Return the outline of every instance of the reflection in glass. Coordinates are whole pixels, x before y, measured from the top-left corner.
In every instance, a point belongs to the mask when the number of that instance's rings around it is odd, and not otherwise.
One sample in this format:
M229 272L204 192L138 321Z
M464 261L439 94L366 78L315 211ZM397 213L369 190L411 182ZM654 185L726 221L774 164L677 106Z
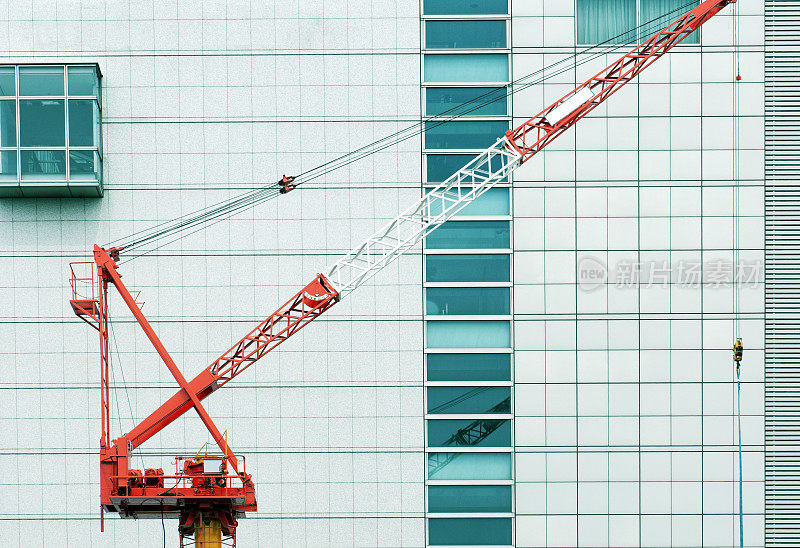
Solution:
M70 179L93 180L97 180L99 164L97 152L90 150L72 150L69 154Z
M60 180L66 178L66 155L64 150L23 150L21 153L22 164L21 169L23 179L54 180Z
M453 485L430 485L428 489L428 511L440 513L479 512L511 512L511 485L503 485L459 486Z
M427 15L469 15L476 14L480 15L497 14L508 14L508 0L424 0L423 7L423 13Z
M491 288L472 287L468 288L427 288L425 293L426 299L426 314L431 315L503 315L510 314L510 288Z
M427 421L428 441L428 447L469 446L494 447L509 447L511 442L511 429L510 420L504 419L438 419Z
M508 122L500 120L484 121L429 122L425 124L425 148L430 149L484 149L495 143L498 139L502 137L508 129Z
M68 90L70 95L94 96L98 97L98 88L99 84L98 80L97 69L91 66L74 66L68 68Z
M45 99L41 100L20 100L20 143L23 147L46 146L65 146L65 123L64 100Z
M21 96L43 96L64 95L64 67L58 66L29 66L19 68L19 74L20 82L19 84Z
M454 353L427 354L427 377L429 381L501 381L510 380L510 367L511 355L506 353L487 354L471 353L460 354Z
M504 386L481 386L477 387L427 387L427 413L432 414L477 414L510 413L510 387Z
M509 73L508 55L504 54L441 54L437 55L425 55L423 61L425 82L507 82Z
M428 453L428 479L437 480L507 480L512 478L511 453L505 453L441 452L443 453Z
M16 146L16 104L14 100L5 100L0 102L0 147L11 147Z
M435 321L426 321L427 348L510 348L510 322L493 320L482 321L472 320L467 321L451 320L439 320Z
M426 281L433 282L497 282L510 281L510 256L506 255L438 255L426 255Z
M429 544L434 546L443 545L512 545L512 518L432 518L428 520Z
M506 87L492 88L480 87L482 88L427 88L425 92L426 106L426 115L431 116L446 113L453 115L457 114L484 115L507 115Z
M13 66L0 66L0 96L16 96L15 83L15 70Z
M495 248L506 249L510 247L509 221L448 221L432 232L425 238L428 249L484 249Z
M503 48L507 47L506 32L506 20L468 20L440 21L425 21L425 47L431 49L476 49Z
M96 146L95 138L97 123L96 101L92 100L75 100L69 99L69 146Z
M0 179L5 180L17 180L17 151L0 151Z

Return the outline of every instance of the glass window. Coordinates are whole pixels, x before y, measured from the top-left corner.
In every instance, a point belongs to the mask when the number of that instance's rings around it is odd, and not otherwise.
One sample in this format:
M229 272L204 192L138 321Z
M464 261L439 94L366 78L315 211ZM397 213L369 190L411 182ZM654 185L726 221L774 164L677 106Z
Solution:
M429 183L439 183L445 181L456 172L467 165L471 161L478 157L473 154L428 154L426 157L426 178ZM499 170L502 166L502 158L495 156L489 160L472 167L479 169L488 169ZM507 181L507 176L500 180Z
M14 100L5 100L0 102L0 147L12 147L16 146L16 105Z
M433 282L497 282L510 281L510 257L506 255L426 255L426 281Z
M428 520L429 545L510 545L512 541L512 518L432 518Z
M64 95L64 67L60 66L36 66L32 67L20 67L19 71L20 83L20 96L41 96Z
M427 348L510 348L510 325L509 321L493 320L487 320L483 321L477 320L461 321L457 320L427 321Z
M500 447L511 446L511 424L509 419L437 419L435 420L427 420L428 446L433 447L462 446Z
M458 212L455 216L463 216L508 215L510 210L509 207L509 193L507 188L494 188L486 191L481 195ZM429 214L434 215L441 213L443 203L440 199L435 199L430 202L429 209ZM465 187L460 194L455 189L444 194L450 196L457 200L460 195L466 195L470 190ZM448 207L453 204L448 202L444 207Z
M424 82L507 82L509 73L508 55L504 54L441 54L437 55L425 55L423 60L424 68Z
M93 150L71 150L69 153L69 160L70 178L74 179L89 180L99 180L100 173L99 172L100 167L99 154Z
M428 486L428 512L511 512L511 486L507 485L493 486L495 485L467 486L445 485Z
M508 14L508 0L424 0L423 7L424 14L429 15L483 15Z
M99 81L96 67L86 66L74 66L68 68L68 90L70 95L93 96L98 97Z
M448 221L432 232L426 238L426 244L429 249L484 249L495 248L506 249L510 247L509 221Z
M22 147L45 146L65 146L65 127L64 100L46 99L20 100L20 143Z
M579 44L597 44L604 43L621 44L636 41L636 0L577 0L576 8L577 26L577 40Z
M510 413L510 387L428 387L427 392L427 413L432 414L471 414Z
M507 92L505 87L456 88L448 87L445 88L426 88L425 92L426 102L426 114L430 116L446 113L450 114L493 115L507 115Z
M17 150L12 151L0 151L0 180L17 180Z
M507 47L506 32L506 20L462 20L460 21L425 21L425 47L432 49L469 49L502 48Z
M507 453L469 453L460 452L456 453L428 453L428 478L435 480L506 480L511 479L511 455Z
M508 129L508 122L500 120L490 121L466 121L440 122L429 122L425 124L425 147L429 149L443 149L447 148L460 149L483 149L491 145L504 135Z
M77 100L69 99L69 146L97 146L97 140L96 131L100 125L96 122L98 115L97 108L97 104L95 100Z
M66 155L64 150L55 150L51 151L45 150L21 150L22 170L22 179L57 180L65 179L66 175Z
M510 354L479 354L475 353L465 354L437 353L427 355L427 380L432 381L503 381L510 380Z
M2 66L0 69L0 96L16 96L15 83L15 70L13 66Z
M676 20L694 6L687 6L686 0L640 0L640 24L644 26L641 31L641 40L648 38L662 28ZM696 31L682 40L681 44L699 44L700 40L700 32Z
M499 315L510 314L510 287L493 287L489 288L473 287L445 288L426 288L426 314L431 315Z

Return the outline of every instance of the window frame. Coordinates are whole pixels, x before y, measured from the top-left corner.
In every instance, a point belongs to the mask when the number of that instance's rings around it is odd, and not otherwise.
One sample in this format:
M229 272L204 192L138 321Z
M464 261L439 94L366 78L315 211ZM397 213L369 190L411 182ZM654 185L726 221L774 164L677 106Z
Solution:
M102 126L102 75L98 63L22 63L18 64L0 63L4 67L14 67L14 96L2 97L6 101L14 101L16 121L16 147L0 147L2 152L15 151L17 166L16 178L0 178L0 187L23 189L39 188L54 184L66 188L82 186L102 189L102 166L103 158L102 143L103 139ZM63 101L64 119L64 146L23 146L21 142L21 101L54 100ZM59 95L20 95L20 69L49 66L63 67L63 93ZM69 139L70 128L69 105L70 100L93 101L97 118L93 123L92 132L97 141L95 146L85 146L71 145ZM23 176L23 168L22 159L23 153L37 151L63 151L65 160L63 177L59 173L57 178L40 177L36 175ZM97 95L70 95L69 90L69 71L70 67L89 67L94 69L97 79ZM97 178L73 178L70 169L70 151L92 152L97 165Z
M464 52L475 53L498 52L511 52L511 21L510 16L506 15L489 16L483 15L467 16L455 15L447 15L445 16L424 16L421 19L421 44L423 52ZM491 47L441 48L427 47L427 22L463 22L465 21L472 21L476 22L485 21L505 21L505 47Z

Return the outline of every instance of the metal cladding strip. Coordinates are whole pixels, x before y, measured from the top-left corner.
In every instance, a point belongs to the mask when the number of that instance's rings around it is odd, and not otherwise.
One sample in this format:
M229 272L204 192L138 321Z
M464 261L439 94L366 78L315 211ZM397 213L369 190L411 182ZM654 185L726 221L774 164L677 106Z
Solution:
M800 546L800 418L800 318L800 226L797 215L800 205L800 97L797 84L800 73L800 1L786 0L767 0L764 5L765 43L764 81L765 89L764 151L765 203L765 357L765 404L764 431L765 435L764 488L764 546L769 548Z
M391 261L417 244L428 234L452 218L464 208L497 184L507 180L508 175L520 164L520 155L504 137L473 159L469 163L426 194L406 210L324 271L326 277L342 295L347 294L369 279Z

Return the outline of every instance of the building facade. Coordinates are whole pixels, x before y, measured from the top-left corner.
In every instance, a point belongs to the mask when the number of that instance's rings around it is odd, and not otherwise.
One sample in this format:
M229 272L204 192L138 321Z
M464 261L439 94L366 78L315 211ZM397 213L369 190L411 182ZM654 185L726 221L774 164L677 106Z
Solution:
M745 341L741 388L742 478L745 546L786 546L800 542L793 516L794 425L792 283L793 133L791 32L800 14L796 3L746 0L728 8L468 209L207 401L207 408L257 481L259 512L239 522L240 546L367 546L482 545L548 547L663 546L739 546L737 389L730 348L736 335ZM308 169L417 123L421 134L179 240L160 241L119 265L129 287L140 292L146 314L186 376L200 370L329 264L483 149L691 7L682 0L406 0L398 2L7 2L0 15L0 157L0 359L9 375L0 384L0 515L5 525L0 536L10 545L148 546L175 541L175 522L108 519L99 533L97 443L100 436L97 339L69 307L69 261L90 260L91 248ZM129 429L175 392L174 382L119 299L112 299L112 438ZM196 453L209 439L200 421L189 413L141 447L141 453Z

